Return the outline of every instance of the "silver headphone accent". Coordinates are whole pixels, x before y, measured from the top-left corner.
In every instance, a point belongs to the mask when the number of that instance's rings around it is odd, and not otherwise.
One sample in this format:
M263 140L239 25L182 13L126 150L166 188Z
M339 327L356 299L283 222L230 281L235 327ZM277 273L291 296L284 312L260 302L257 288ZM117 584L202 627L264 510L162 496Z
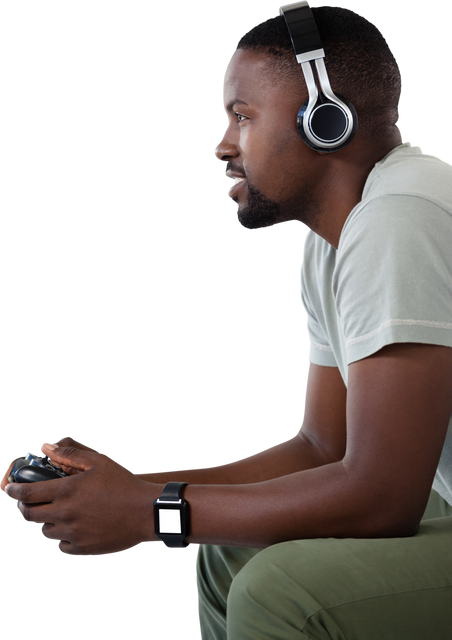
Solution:
M306 0L302 1L280 7L280 14L284 16L293 45L297 61L301 66L308 90L309 100L299 110L297 121L297 128L302 139L314 150L326 153L336 151L345 147L353 138L357 128L357 115L352 105L342 97L337 96L332 90L324 61L325 54L315 20Z

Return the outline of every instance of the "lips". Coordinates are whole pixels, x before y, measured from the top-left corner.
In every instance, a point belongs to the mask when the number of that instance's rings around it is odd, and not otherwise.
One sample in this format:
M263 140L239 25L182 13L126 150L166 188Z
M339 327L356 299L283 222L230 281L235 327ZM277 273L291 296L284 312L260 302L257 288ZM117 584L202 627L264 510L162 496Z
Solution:
M227 172L226 170L226 175L234 180L234 184L231 188L228 193L229 197L233 198L237 195L241 188L246 182L246 178L243 173L233 169L228 165Z
M246 180L244 177L235 177L234 180L234 184L231 188L228 193L228 196L232 198L236 197L242 186L245 184Z
M230 164L231 163L225 162L223 170L223 178L226 180L231 180L234 178L245 178L244 174L239 172L240 171L231 171L232 168Z
M235 177L234 179L234 183L237 184L242 182L246 179L243 177Z

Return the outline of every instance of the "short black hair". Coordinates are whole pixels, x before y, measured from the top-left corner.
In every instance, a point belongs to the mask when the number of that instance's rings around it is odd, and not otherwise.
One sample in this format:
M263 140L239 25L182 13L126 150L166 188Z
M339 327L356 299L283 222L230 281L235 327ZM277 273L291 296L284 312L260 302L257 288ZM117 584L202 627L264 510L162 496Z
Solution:
M394 125L398 119L398 105L401 89L401 78L397 63L380 31L368 21L350 10L334 7L320 7L312 9L325 52L325 62L333 91L342 95L352 102L357 112L360 130L374 133L382 127ZM294 51L284 17L278 16L257 26L247 33L238 43L237 49L248 49L264 55L271 61L272 67L285 77L289 74L300 77L300 68L296 60Z

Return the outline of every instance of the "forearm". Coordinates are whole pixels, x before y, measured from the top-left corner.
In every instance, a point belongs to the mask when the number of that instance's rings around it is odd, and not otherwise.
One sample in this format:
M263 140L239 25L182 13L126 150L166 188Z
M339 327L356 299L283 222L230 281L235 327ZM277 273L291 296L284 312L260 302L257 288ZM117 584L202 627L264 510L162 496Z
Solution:
M342 462L337 462L314 469L300 472L268 481L246 485L226 485L212 486L189 485L185 491L185 497L190 506L190 517L191 527L189 541L197 543L261 548L288 540L330 537L380 537L413 535L417 526L410 527L402 518L398 521L386 506L388 502L387 496L375 497L372 481L350 476Z
M138 474L138 477L151 483L162 484L174 480L202 485L207 484L215 485L222 484L227 485L232 484L237 485L244 484L259 483L300 471L315 468L332 461L315 447L313 442L309 440L301 433L290 440L255 455L236 462L216 467L202 469L177 471L149 474Z

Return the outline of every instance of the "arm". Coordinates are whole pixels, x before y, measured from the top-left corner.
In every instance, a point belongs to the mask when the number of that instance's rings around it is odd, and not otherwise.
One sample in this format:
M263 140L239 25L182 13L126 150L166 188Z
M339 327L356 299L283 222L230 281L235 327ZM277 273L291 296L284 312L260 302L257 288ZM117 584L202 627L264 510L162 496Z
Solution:
M151 483L164 484L169 481L183 479L189 483L203 485L210 484L214 485L223 484L247 484L260 482L324 464L328 461L315 444L306 439L302 431L295 437L272 448L242 460L221 466L202 469L187 470L147 474L138 474L138 477Z
M172 480L183 478L191 484L244 484L266 480L304 469L316 467L327 462L326 454L317 448L315 441L310 441L301 429L299 433L290 440L253 456L230 464L211 468L141 474L134 474L137 478L153 484L164 484ZM93 450L67 437L58 442L59 447L89 451ZM8 483L8 477L15 461L12 461L1 482L1 489L5 490ZM80 470L69 467L60 461L59 464L63 470L71 475L82 472ZM55 454L47 450L47 454L51 457Z
M325 464L246 484L190 484L185 491L191 514L190 542L260 547L291 539L325 537L376 537L410 535L416 531L426 503L443 444L452 407L452 348L402 343L386 347L374 355L350 366L346 413L347 439L345 455L341 460L342 440L337 415L338 405L329 405L327 380L332 371L322 367L312 367L302 439L317 456L325 456ZM60 548L70 553L103 553L155 538L150 514L153 500L161 494L162 485L150 483L134 476L103 456L90 452L68 452L63 449L54 458L87 472L69 478L33 485L9 485L10 496L27 503L23 508L25 518L45 523L44 534L61 541ZM337 416L330 423L327 416Z
M387 346L374 355L350 365L347 404L347 450L342 460L263 483L239 487L211 487L205 493L197 486L187 487L186 498L199 510L193 512L193 540L217 544L236 544L244 546L265 546L289 539L328 537L378 537L411 535L416 532L425 507L441 452L452 408L452 349L445 347L409 344Z
M334 367L323 367L311 364L308 380L303 426L295 437L288 441L251 457L224 466L202 469L138 475L141 479L162 485L169 481L182 479L191 484L244 484L257 483L288 475L300 471L315 468L342 459L345 453L346 431L346 389L338 369Z

